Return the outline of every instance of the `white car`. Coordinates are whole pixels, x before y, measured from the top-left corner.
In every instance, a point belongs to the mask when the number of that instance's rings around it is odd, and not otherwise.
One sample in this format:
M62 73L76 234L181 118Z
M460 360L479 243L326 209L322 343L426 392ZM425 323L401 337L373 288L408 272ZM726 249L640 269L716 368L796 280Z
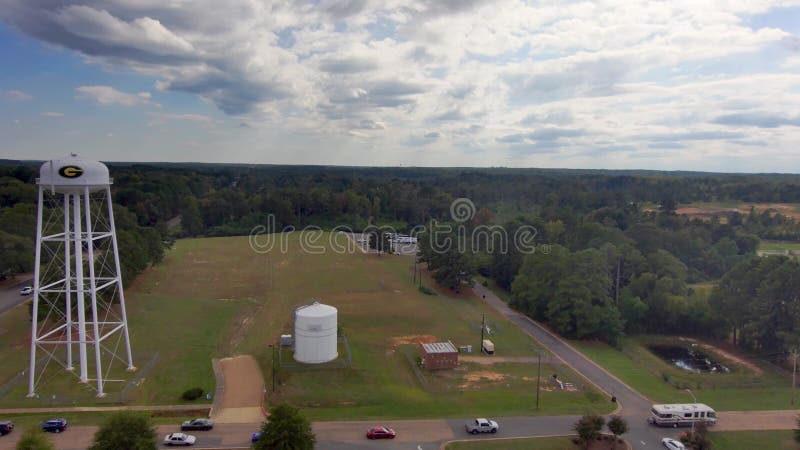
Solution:
M663 438L662 443L667 449L672 450L686 450L686 448L680 441L670 438Z
M33 290L34 289L30 286L26 286L21 289L20 289L19 293L22 295L28 295L32 294Z
M178 445L183 446L190 446L194 444L196 440L195 436L182 433L171 433L164 438L164 444L168 446Z

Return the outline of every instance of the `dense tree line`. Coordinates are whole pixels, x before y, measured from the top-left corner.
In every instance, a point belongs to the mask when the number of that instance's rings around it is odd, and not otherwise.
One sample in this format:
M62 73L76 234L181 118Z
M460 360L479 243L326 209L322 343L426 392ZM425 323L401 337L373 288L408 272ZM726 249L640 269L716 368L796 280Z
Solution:
M475 272L492 278L503 288L512 291L515 307L571 336L614 340L623 332L737 333L737 340L755 349L774 347L781 338L754 334L752 322L729 323L719 305L719 293L710 301L695 295L690 284L727 277L742 264L751 264L759 239L799 240L800 228L793 219L771 211L732 212L702 220L675 214L677 204L697 201L718 202L727 201L800 203L800 177L791 175L738 175L701 173L517 169L356 168L348 167L212 165L194 164L110 164L117 224L126 281L162 255L162 241L172 232L182 236L246 235L255 225L267 225L267 215L272 215L276 229L314 225L327 229L340 224L361 232L370 225L389 225L402 232L416 226L449 223L453 199L468 197L478 208L469 221L449 224L465 227L468 234L481 227L502 225L508 239L525 227L535 230L536 252L523 251L511 244L502 251L496 236L486 232L483 241L432 253L420 238L420 255L441 285L457 289ZM32 268L37 164L18 163L0 168L0 272L15 273ZM741 316L741 320L761 314L763 306ZM378 235L371 240L376 248L388 246Z
M35 182L35 168L26 166L8 167L0 167L0 279L13 276L20 273L32 272L34 268L37 196ZM162 260L164 252L164 243L170 240L165 224L158 222L149 227L141 225L141 217L115 201L114 210L123 280L126 284L132 282L135 276L151 264Z

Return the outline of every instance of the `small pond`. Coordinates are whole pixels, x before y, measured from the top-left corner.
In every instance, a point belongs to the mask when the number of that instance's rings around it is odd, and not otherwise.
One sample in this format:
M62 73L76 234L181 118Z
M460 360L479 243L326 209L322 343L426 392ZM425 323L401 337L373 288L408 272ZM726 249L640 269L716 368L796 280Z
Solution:
M694 344L688 344L679 346L673 345L651 345L647 348L656 355L670 363L678 367L688 371L702 373L729 373L731 369L713 360L709 355L705 353Z

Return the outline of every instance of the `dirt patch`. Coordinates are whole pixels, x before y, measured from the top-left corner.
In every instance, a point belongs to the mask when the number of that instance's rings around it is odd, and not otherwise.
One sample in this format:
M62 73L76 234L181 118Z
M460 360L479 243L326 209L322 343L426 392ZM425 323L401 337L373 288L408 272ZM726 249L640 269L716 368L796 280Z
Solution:
M537 363L537 357L502 357L494 356L490 357L472 356L459 356L459 360L463 362L470 362L485 365L489 365L501 363L513 363L532 364Z
M698 342L691 338L679 337L678 340L695 344L699 346L703 349L717 354L722 357L731 361L753 372L757 376L763 375L763 370L755 364L744 358L736 355L719 347L706 343Z
M763 375L763 370L759 367L751 362L746 360L731 353L709 344L699 344L701 348L705 349L718 354L723 357L732 361L752 371L757 376Z
M392 346L395 347L402 345L416 344L417 345L421 343L432 343L441 341L436 336L428 335L409 335L407 336L392 337L391 340Z
M222 370L225 384L224 396L221 407L226 408L248 407L255 406L260 407L264 384L261 371L255 359L249 355L236 356L238 357L225 358L220 360L220 366Z
M470 388L484 380L494 382L499 382L508 378L508 375L500 373L487 371L475 371L464 374L462 378L465 382L458 386L461 389L466 389Z

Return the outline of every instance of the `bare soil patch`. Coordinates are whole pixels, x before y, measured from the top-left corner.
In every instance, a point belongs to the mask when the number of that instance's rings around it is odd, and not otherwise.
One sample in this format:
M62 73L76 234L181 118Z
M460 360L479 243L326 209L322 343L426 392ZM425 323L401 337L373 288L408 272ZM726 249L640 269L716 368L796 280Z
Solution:
M417 345L421 343L432 343L441 341L436 336L428 335L410 335L406 336L391 337L392 346L395 347L402 345L406 345L413 344Z
M243 355L234 357L221 359L220 364L223 373L225 386L223 400L221 406L223 408L254 407L260 407L264 384L263 376L256 360L251 355Z

